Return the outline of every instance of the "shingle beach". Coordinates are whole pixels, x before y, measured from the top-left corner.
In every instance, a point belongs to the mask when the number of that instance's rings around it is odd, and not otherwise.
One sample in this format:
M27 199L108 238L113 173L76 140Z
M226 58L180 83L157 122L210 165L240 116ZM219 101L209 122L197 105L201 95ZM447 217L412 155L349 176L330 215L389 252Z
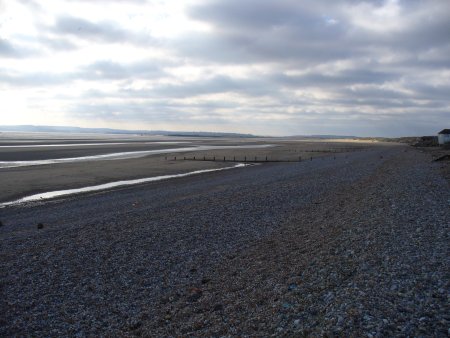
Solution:
M428 155L406 146L393 145L359 152L340 154L297 163L267 164L198 175L63 199L0 209L1 263L0 336L150 336L154 337L207 336L359 336L374 337L397 336L448 336L450 325L449 286L449 256L450 194L449 183L441 175L437 164Z

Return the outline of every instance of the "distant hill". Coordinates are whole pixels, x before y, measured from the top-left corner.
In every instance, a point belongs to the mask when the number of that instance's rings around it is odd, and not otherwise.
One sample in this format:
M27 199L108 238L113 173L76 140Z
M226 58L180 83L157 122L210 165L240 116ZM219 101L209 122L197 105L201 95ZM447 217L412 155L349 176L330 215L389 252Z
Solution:
M305 137L308 137L313 138L330 139L350 139L357 138L356 136L352 136L332 135L310 135Z
M360 138L356 136L336 135L296 135L294 136L290 136L288 137L295 138L300 138L309 139L307 138L314 139L353 139Z
M11 126L0 126L0 131L13 132L42 132L77 133L90 133L113 134L131 134L158 135L169 136L192 137L237 137L241 138L252 137L257 137L251 134L230 133L216 132L187 132L173 131L151 130L128 130L104 128L87 128L63 126L47 126L25 125L15 125Z

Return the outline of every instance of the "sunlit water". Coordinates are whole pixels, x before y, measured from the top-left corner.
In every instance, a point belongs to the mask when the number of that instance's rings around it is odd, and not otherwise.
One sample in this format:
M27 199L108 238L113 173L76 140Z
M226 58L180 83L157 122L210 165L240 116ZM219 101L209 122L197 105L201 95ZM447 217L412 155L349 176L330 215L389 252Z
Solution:
M134 185L151 182L183 177L212 172L244 167L255 164L247 164L239 163L239 164L229 167L199 170L191 172L179 174L167 175L146 178L129 180L125 180L113 182L97 185L80 188L63 190L54 191L31 195L17 200L3 203L0 204L0 208L12 205L35 201L41 201L57 197L89 192L112 189L117 187Z
M0 145L0 148L35 148L54 147L79 147L88 146L109 145L120 145L129 144L131 143L119 142L116 142L112 143L92 143L72 144L46 144L14 145Z
M88 156L68 158L38 160L22 161L0 161L0 168L8 168L30 166L79 162L102 160L119 160L136 158L140 158L149 155L169 153L182 152L198 151L215 150L249 148L249 149L256 148L264 148L271 147L274 145L244 145L240 146L197 146L180 148L162 149L139 151L134 151Z
M187 141L156 141L154 142L122 142L100 143L89 143L67 144L44 144L22 145L0 145L0 148L35 148L58 147L73 147L94 146L98 146L121 145L129 145L152 144L169 144L167 145L175 144L179 144L192 143ZM36 140L32 142L37 142Z

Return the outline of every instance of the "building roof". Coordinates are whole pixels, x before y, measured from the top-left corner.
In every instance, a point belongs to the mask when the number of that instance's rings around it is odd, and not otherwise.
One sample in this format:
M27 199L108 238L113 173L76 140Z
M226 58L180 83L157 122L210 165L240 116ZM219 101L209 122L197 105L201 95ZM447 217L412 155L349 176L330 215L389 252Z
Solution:
M450 129L444 129L437 134L450 134Z

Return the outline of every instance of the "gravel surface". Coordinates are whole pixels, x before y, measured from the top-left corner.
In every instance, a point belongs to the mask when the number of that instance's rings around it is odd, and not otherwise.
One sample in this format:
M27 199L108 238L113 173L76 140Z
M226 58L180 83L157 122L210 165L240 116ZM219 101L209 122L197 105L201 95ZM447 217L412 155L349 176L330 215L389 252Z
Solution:
M299 336L303 335L382 336L447 336L449 332L449 258L450 188L429 156L403 146L388 147L291 164L269 164L185 178L33 205L0 209L1 259L1 297L0 336L133 336Z

